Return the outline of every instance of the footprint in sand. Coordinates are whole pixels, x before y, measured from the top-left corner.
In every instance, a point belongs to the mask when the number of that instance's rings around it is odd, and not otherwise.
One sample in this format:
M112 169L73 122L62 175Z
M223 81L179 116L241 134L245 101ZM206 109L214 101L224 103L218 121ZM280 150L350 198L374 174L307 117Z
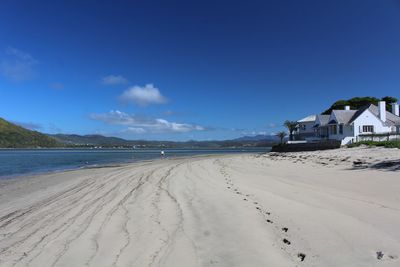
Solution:
M304 261L306 256L306 254L302 253L298 253L297 256L300 260L300 261Z
M285 239L283 239L283 241L286 245L290 245L291 243L289 240Z
M381 260L383 258L384 254L382 251L378 251L377 253L376 251L376 256L378 260Z
M283 227L282 230L284 232L288 232L288 228L287 227Z
M395 260L399 257L398 256L389 254L386 256L385 257L386 253L385 255L382 251L377 251L376 254L376 258L379 260L389 259L390 260Z

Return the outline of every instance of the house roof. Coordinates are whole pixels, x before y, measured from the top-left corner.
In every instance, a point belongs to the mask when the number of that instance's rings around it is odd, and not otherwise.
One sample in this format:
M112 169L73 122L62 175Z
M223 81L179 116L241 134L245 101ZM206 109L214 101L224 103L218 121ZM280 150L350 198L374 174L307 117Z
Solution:
M349 124L351 120L357 111L355 110L334 110L331 112L335 115L337 122L337 123L342 124ZM332 122L327 122L330 123Z
M400 117L397 116L390 112L386 111L386 124L390 126L395 125L400 125ZM373 114L379 118L379 108L376 106L372 104L367 108L373 113Z
M365 110L369 109L370 105L365 105L367 106L362 107L359 109L358 109L349 122L349 124L350 124L362 114Z
M310 115L302 119L297 121L297 122L301 123L299 122L314 122L316 119L316 115Z
M368 110L379 119L379 109L376 105L370 104L356 110L332 110L331 115L317 115L317 120L318 118L319 123L315 124L314 127L318 127L323 126L329 124L337 124L335 123L344 124L350 124L354 122L361 114ZM390 126L400 126L400 117L395 115L387 110L386 112L386 120L385 125ZM337 121L333 120L329 120L333 113Z
M355 113L353 117L349 122L350 123L351 123L359 117L364 111L368 109L369 111L377 117L379 118L379 108L376 106L372 104L370 104L361 108ZM385 124L390 126L393 125L400 125L400 117L397 116L390 112L386 111L386 120Z
M314 126L314 127L318 127L327 125L330 117L330 115L317 115L316 122L317 120L320 122L315 125Z

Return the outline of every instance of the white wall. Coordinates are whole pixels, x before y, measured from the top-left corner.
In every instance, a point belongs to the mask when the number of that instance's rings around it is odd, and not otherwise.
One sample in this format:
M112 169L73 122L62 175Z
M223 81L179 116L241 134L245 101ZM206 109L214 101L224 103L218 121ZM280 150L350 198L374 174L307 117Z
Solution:
M300 134L305 133L314 133L314 129L313 127L315 123L315 121L310 121L312 122L300 122L299 125L299 129L298 131ZM303 131L303 127L301 126L305 126L305 128Z
M363 134L362 130L362 126L367 125L373 125L374 127L374 133L387 133L391 131L390 127L384 126L383 122L368 110L366 110L353 122L354 126L354 136L358 136L359 134ZM361 133L360 131L361 128Z

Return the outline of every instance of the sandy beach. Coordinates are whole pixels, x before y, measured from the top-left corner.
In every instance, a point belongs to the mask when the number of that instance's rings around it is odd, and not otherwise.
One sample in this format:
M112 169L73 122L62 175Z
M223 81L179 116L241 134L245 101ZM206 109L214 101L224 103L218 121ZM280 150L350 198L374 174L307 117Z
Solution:
M0 184L0 266L228 266L400 266L400 184L399 167L400 151L396 149L372 148L356 148L313 152L227 155L160 160L113 167L87 169L22 178Z

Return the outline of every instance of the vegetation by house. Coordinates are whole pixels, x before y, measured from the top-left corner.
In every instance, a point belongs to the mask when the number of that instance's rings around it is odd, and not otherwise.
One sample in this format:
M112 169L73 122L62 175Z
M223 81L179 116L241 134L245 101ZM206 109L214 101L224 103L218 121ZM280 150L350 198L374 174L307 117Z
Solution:
M391 103L395 103L399 100L397 98L389 96L387 96L380 99L375 97L356 97L346 100L339 100L332 104L330 108L326 110L321 114L325 115L329 115L330 114L332 110L343 110L345 106L349 106L353 110L357 110L369 104L379 105L378 104L379 101L385 101L386 103L386 110L391 110Z
M280 131L282 132L278 132L276 135L280 140L280 144L283 144L284 139L287 135L288 134L284 131Z
M362 145L371 146L381 146L387 148L399 148L400 150L400 140L393 140L391 141L362 141L358 142L348 145L348 147L357 147Z
M284 126L288 129L289 133L289 140L292 141L293 139L293 132L296 131L296 130L298 126L298 122L296 121L291 121L287 120L284 122Z

